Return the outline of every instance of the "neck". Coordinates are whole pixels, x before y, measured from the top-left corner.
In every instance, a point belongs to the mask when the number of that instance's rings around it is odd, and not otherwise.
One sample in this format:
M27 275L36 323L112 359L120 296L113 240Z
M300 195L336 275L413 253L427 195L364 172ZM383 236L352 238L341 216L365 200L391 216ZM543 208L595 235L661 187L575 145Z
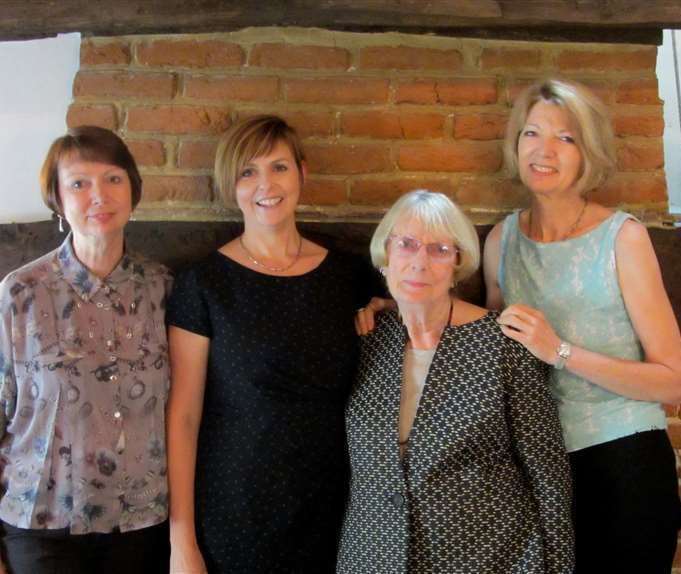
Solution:
M568 238L576 232L582 220L585 209L588 203L586 199L579 195L572 196L558 199L554 198L534 197L526 221L526 233L531 239L542 242L560 241Z
M124 237L122 232L111 237L92 238L74 234L72 239L72 243L76 257L90 272L101 278L107 277L118 264L123 255L124 247Z
M255 229L253 226L245 225L242 240L248 249L254 256L258 256L266 260L283 260L295 255L298 251L302 239L296 227L295 222L294 224L285 227L276 229L260 227Z
M402 320L407 329L411 346L416 349L431 349L436 347L445 328L450 323L450 313L453 303L452 299L448 295L440 299L423 304L398 304Z

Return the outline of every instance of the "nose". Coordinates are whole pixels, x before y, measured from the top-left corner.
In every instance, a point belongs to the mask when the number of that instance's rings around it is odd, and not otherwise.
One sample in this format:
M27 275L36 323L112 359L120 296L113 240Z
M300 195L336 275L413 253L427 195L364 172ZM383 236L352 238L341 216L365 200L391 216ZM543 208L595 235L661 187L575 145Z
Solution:
M430 260L425 244L421 244L416 252L411 258L411 265L413 269L425 269Z
M264 172L260 173L258 177L257 186L258 189L265 191L269 188L271 181L270 173L269 175L265 170Z
M556 153L553 139L549 138L541 138L539 144L539 150L543 157L553 157Z

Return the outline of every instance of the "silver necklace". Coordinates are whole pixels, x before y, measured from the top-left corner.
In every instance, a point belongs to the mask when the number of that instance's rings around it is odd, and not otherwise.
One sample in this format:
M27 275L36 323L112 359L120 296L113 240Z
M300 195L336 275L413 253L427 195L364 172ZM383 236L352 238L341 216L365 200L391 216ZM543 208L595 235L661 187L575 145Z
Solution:
M239 238L239 243L250 262L257 266L272 272L284 272L290 269L299 259L302 248L302 236L299 236L299 243L297 251L294 258L291 263L282 267L271 267L257 260L246 247L243 241L243 234Z
M584 200L583 206L577 218L567 232L554 241L563 241L570 237L576 230L580 224L588 204L588 200ZM532 216L532 209L530 208L528 215L528 236L531 240Z

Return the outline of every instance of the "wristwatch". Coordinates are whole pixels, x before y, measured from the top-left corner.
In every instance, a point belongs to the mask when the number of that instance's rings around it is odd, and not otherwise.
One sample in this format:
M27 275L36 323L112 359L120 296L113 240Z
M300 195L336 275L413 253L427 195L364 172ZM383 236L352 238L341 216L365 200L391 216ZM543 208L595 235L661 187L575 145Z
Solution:
M554 368L560 370L564 368L567 361L571 355L571 345L565 341L561 341L559 345L556 350L556 354L558 355L558 359L554 365Z

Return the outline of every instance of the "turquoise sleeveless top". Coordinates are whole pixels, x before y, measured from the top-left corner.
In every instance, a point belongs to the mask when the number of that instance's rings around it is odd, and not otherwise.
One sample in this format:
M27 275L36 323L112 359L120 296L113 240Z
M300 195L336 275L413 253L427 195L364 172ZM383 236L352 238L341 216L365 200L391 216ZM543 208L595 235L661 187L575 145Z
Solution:
M623 212L616 212L591 231L576 238L550 243L535 242L524 235L519 228L519 210L504 219L498 277L505 304L523 304L542 310L560 338L580 347L605 355L638 361L643 360L643 350L629 318L619 286L615 255L615 239L623 223L633 216ZM666 416L660 404L634 400L611 392L567 371L553 369L551 377L552 392L557 401L567 450L571 452L643 431L666 428Z

